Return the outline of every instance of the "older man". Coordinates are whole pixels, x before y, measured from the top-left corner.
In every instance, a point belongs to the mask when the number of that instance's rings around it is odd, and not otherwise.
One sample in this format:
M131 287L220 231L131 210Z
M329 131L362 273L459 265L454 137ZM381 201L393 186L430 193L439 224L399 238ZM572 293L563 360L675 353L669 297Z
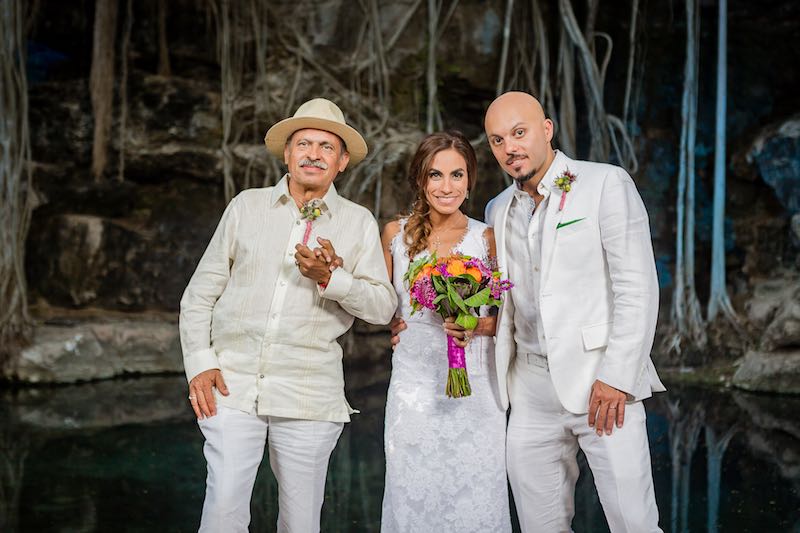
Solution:
M247 532L251 494L266 443L269 447L270 464L279 486L278 532L318 532L329 457L352 410L343 391L342 350L335 340L350 328L355 316L375 325L389 322L398 303L386 271L376 221L368 210L339 196L333 184L336 175L365 158L367 146L359 133L346 124L341 110L329 100L315 99L301 105L294 116L272 126L264 139L270 152L283 157L289 172L273 187L242 191L228 206L181 300L180 329L190 400L205 440L204 453L209 468L200 532Z
M523 532L569 532L574 512L574 488L578 473L576 457L579 446L586 455L610 529L614 532L660 532L653 486L643 399L664 390L650 358L656 323L659 293L646 210L630 176L618 166L573 160L552 148L553 123L545 117L540 103L528 93L512 92L499 96L487 109L484 126L489 144L500 166L515 182L487 207L487 221L494 226L500 264L516 285L504 305L498 320L496 355L502 402L510 407L507 441L507 468Z

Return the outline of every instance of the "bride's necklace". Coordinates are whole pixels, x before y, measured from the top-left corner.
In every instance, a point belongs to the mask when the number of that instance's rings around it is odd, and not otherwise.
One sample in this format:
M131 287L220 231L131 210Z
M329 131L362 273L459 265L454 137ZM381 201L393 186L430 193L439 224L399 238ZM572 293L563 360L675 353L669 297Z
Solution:
M441 241L440 236L442 233L446 233L457 228L461 225L463 220L467 217L462 213L462 218L459 219L458 222L447 228L438 228L436 231L432 230L430 237L430 241L433 246L434 251L438 253L441 246Z

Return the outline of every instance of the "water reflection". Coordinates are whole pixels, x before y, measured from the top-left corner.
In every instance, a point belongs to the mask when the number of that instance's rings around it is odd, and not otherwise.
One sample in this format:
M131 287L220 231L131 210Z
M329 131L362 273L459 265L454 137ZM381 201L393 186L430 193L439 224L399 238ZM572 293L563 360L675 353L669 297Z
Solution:
M202 440L185 401L185 382L178 376L111 381L70 387L5 390L0 393L0 531L194 531L198 522L204 490L205 467L201 453ZM670 392L648 401L649 431L657 498L664 531L800 531L800 422L797 416L800 398L752 395L741 392L720 392L672 387ZM382 420L385 384L351 393L351 399L363 411L344 431L331 461L323 517L323 532L378 532L383 483ZM581 476L578 486L574 531L608 531L587 465L581 458ZM258 477L253 500L252 531L272 531L277 517L277 486L265 460Z

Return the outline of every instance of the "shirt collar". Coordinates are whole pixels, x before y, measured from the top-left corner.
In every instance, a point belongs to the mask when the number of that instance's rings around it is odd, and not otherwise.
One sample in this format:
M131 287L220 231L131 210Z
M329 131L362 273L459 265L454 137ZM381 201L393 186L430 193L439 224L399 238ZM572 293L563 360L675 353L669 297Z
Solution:
M294 200L289 193L288 184L289 174L287 173L282 178L274 187L271 196L271 206L274 206L280 202L290 202L294 205ZM322 198L322 207L323 215L332 216L338 207L340 198L334 184L331 184L328 190Z

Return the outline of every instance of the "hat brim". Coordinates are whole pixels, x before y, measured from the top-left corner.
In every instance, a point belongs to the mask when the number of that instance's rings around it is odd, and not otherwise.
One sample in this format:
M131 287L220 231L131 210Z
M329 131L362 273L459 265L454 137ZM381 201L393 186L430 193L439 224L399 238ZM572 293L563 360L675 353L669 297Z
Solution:
M363 138L354 128L342 123L314 117L290 117L275 124L267 132L264 140L268 151L283 160L286 141L293 132L303 129L316 129L326 131L337 135L345 142L350 158L348 168L362 161L368 153L367 145Z

